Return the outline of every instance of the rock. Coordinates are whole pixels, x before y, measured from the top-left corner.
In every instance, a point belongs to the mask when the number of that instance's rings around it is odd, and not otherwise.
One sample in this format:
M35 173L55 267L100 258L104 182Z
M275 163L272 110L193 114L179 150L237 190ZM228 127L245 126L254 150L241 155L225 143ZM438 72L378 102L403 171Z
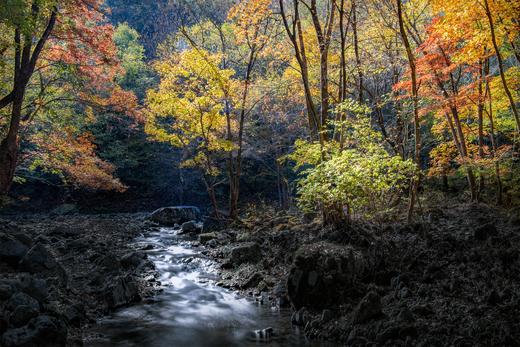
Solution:
M353 319L354 323L362 323L376 317L382 313L382 308L381 299L379 295L375 292L371 291L362 299L356 308L354 312L354 317Z
M69 249L73 249L77 251L84 250L90 247L93 241L90 238L86 237L82 237L77 239L68 241L65 246Z
M176 206L174 207L164 207L157 210L151 213L149 217L150 220L164 226L175 226L175 224L181 224L193 220L200 220L200 211L197 207L191 206Z
M35 278L27 274L23 274L20 278L17 284L20 290L41 302L45 302L49 296L47 284L45 280L41 279Z
M339 303L350 295L350 291L355 291L357 282L364 272L367 266L362 254L347 246L340 246L324 242L304 245L295 253L295 259L287 280L288 296L294 308L298 309L305 306L310 308L323 309Z
M146 257L146 255L145 254L141 254L137 252L131 252L122 256L120 260L121 265L126 268L136 268L143 262Z
M394 323L388 327L377 334L376 340L379 345L384 345L388 341L401 339L399 340L405 340L409 337L412 338L416 338L418 333L416 328L412 325L406 324L398 324Z
M248 278L240 287L243 289L245 289L257 286L263 279L262 273L256 272Z
M309 318L309 314L306 308L304 307L293 313L291 320L292 324L299 326L304 326L307 322Z
M270 327L263 329L259 330L255 330L252 335L252 336L255 340L262 341L269 341L273 335L274 331L275 330L271 327Z
M11 297L6 304L6 308L10 311L14 311L18 306L27 306L39 311L40 307L40 305L38 301L34 298L24 293L20 292L18 292L11 296Z
M208 241L206 244L207 247L211 248L215 248L219 245L218 244L216 239L211 239L213 240Z
M81 304L74 304L76 305L69 306L65 309L64 316L68 324L78 327L80 326L82 321L84 320L86 316L85 307Z
M189 222L184 222L181 226L181 230L180 234L193 233L201 232L203 230L193 221L187 221Z
M200 234L198 238L200 243L202 244L206 244L208 242L212 240L217 239L218 235L214 232L210 232L212 233L208 233Z
M51 214L56 215L68 215L72 214L77 213L77 206L73 204L63 204L58 206L51 211Z
M260 247L257 243L253 242L247 242L240 245L236 246L231 249L230 258L231 262L236 266L245 263L257 263L261 258L261 251Z
M4 262L10 264L17 264L24 256L27 252L29 248L23 243L14 237L6 234L0 233L0 262Z
M57 262L54 256L45 246L40 243L38 243L30 249L23 258L20 262L21 267L24 269L34 273L51 270L57 267Z
M321 322L325 323L328 322L333 319L333 314L331 310L327 309L324 309L321 316Z
M56 318L44 315L35 318L33 318L27 325L20 328L12 329L5 332L2 336L1 341L1 345L7 347L49 347L66 346L67 330L64 324Z
M27 234L20 231L15 231L11 233L10 234L10 235L28 247L31 247L33 242L30 236L27 235Z
M494 223L488 223L481 226L476 227L473 235L475 240L484 241L490 237L496 235L497 231L496 227Z
M115 279L113 284L108 285L104 290L104 298L106 306L111 309L123 306L140 300L137 286L133 277L129 276L124 277L120 276Z
M409 307L404 307L399 313L397 319L400 321L410 322L414 322L415 320L415 318L413 314L408 308Z
M118 259L116 255L109 253L97 259L95 263L100 266L103 270L111 272L114 272L119 271L122 265L120 261L120 259Z
M5 280L0 282L0 301L4 301L8 299L13 295L15 291L14 286L10 281Z
M25 305L18 305L15 309L9 316L9 323L12 327L17 328L25 325L33 318L37 317L40 311L33 307Z
M223 219L219 219L212 217L206 217L203 222L203 226L202 228L204 233L207 233L216 231L220 231L228 227L230 222L229 220Z

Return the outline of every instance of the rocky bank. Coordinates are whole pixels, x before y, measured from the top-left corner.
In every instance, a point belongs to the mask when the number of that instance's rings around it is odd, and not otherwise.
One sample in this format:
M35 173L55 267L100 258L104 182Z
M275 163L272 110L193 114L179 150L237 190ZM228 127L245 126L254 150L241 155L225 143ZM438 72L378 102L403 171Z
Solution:
M517 211L510 214L484 206L471 205L427 210L421 222L412 225L396 224L382 226L368 223L356 223L343 230L325 229L318 221L304 222L299 217L273 211L257 212L230 228L201 234L198 239L206 246L209 254L221 262L222 286L241 291L268 305L289 305L294 309L293 324L300 325L310 338L334 340L349 346L520 346L520 219Z
M23 346L27 347L62 346L80 346L91 338L84 333L99 318L114 309L133 303L153 294L158 285L153 266L139 250L131 247L133 238L147 228L150 223L141 215L65 216L48 216L32 215L0 220L0 345L6 347Z
M421 222L412 225L355 223L340 230L323 227L319 219L306 220L301 216L271 209L254 210L234 224L207 218L203 226L190 220L201 218L197 208L160 209L149 219L147 215L61 216L31 216L0 220L0 346L79 346L98 336L88 336L97 319L115 309L154 295L160 287L154 266L132 240L137 236L162 225L179 226L181 233L191 233L205 248L204 253L220 263L220 285L243 293L265 305L293 307L292 323L299 326L309 338L333 340L347 346L520 346L520 217L518 211L506 212L479 205L458 205L427 210Z

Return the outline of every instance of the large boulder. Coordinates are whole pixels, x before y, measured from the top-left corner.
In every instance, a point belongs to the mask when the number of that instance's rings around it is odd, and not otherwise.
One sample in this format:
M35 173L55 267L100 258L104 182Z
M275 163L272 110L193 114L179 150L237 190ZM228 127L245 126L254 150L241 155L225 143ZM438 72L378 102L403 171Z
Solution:
M24 256L27 252L29 248L22 242L16 238L8 234L0 233L0 262L3 262L11 264L17 264Z
M131 276L120 276L115 279L113 283L108 285L104 290L104 298L106 306L111 309L127 305L131 303L136 302L140 300L140 298L137 285L134 278Z
M291 303L296 310L304 307L322 309L334 304L340 304L342 299L356 293L356 283L369 266L361 253L348 246L341 246L325 242L303 245L296 253L295 259L288 278L287 285L288 295Z
M353 323L363 323L369 320L378 316L382 314L382 308L381 299L379 295L375 292L371 291L360 301L355 310L354 314Z
M24 293L20 292L18 292L11 296L11 297L6 304L5 307L8 311L13 311L18 307L24 305L22 306L27 306L34 309L35 310L39 311L40 309L40 305L38 301L32 297Z
M59 264L54 255L48 248L38 241L28 252L27 252L20 262L20 267L24 270L34 274L44 275L49 278L54 278L61 283L67 283L67 275L63 267Z
M34 246L28 251L20 262L21 267L33 273L55 269L58 264L53 254L43 245L43 244L39 243Z
M67 330L65 324L56 318L44 315L31 319L28 324L20 328L8 330L3 334L0 341L0 345L7 347L51 347L66 346Z
M197 223L194 221L187 221L189 222L185 222L181 225L181 229L180 234L196 233L200 233L202 230L201 226Z
M240 265L244 263L256 263L260 260L262 256L260 246L255 242L246 242L237 246L236 246L231 249L230 257L230 261L236 266Z
M20 279L16 282L16 286L23 292L27 294L41 302L46 302L49 295L49 292L46 280L44 279L36 278L28 274L23 274L18 278Z
M31 319L36 317L39 315L39 311L33 307L26 305L18 305L14 310L9 317L9 322L10 326L17 328L21 327L27 324Z
M200 211L197 207L191 206L175 206L173 207L164 207L157 210L151 213L149 217L150 220L164 226L174 226L177 224L179 225L186 222L194 220L199 220L201 215Z

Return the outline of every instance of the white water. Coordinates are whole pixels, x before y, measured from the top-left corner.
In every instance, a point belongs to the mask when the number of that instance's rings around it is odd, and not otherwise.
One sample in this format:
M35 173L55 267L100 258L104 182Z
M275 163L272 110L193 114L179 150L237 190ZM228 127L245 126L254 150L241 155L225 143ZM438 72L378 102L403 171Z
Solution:
M192 247L191 243L171 229L163 228L158 232L149 234L137 240L139 246L154 245L153 250L147 251L149 258L157 268L164 291L151 301L117 311L113 316L100 321L95 333L100 333L103 337L85 345L93 347L118 346L139 347L158 347L169 346L173 347L240 346L333 346L333 344L309 342L298 332L298 328L291 326L289 310L281 310L268 306L261 306L228 290L216 286L217 278L215 264L201 253L201 249ZM272 326L274 334L270 339L261 338L255 331L264 329Z

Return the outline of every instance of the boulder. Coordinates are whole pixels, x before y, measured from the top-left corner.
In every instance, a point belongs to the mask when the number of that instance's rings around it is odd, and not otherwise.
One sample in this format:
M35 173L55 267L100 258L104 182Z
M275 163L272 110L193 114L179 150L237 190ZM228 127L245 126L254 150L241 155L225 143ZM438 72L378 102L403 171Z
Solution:
M363 323L375 317L379 316L382 312L382 308L381 299L379 295L375 292L371 291L364 297L357 306L354 312L354 316L353 321L355 323Z
M44 315L31 319L28 324L20 328L8 330L2 335L1 341L1 345L7 347L51 347L66 346L67 331L66 326L56 318Z
M65 310L63 314L68 324L77 327L81 326L81 322L86 318L86 314L84 305L80 304L75 304L71 306L68 306Z
M9 234L13 237L28 247L31 247L33 243L33 241L31 237L25 233L17 230Z
M173 207L164 207L157 210L151 213L149 217L150 220L164 226L174 226L177 224L181 224L193 220L200 220L200 211L197 207L191 206L175 206Z
M262 255L260 247L257 243L253 242L246 242L232 248L230 254L230 261L236 266L240 265L244 263L256 263L260 260Z
M47 299L49 294L47 285L46 280L42 279L36 278L28 274L23 274L19 279L16 285L21 291L36 299L41 302L45 302Z
M192 221L187 221L189 222L184 222L181 226L181 230L180 234L193 233L200 233L202 230L200 226L198 226L196 222Z
M495 236L497 233L497 229L495 224L493 223L488 223L483 225L475 227L473 234L474 239L479 241L483 241L487 239L492 236Z
M45 246L41 243L36 243L26 254L19 263L22 269L30 273L43 275L47 277L56 279L59 283L64 284L67 282L67 274L62 266L57 261L53 253Z
M218 235L214 232L210 232L212 233L208 233L200 234L198 238L200 243L202 244L206 244L208 242L212 240L217 239Z
M0 301L4 301L8 299L14 294L16 290L15 281L9 280L0 280Z
M27 252L29 248L22 242L16 238L10 235L0 233L0 262L4 262L13 265L18 263L24 256Z
M9 319L9 323L11 327L17 328L21 327L25 325L33 318L37 317L40 311L33 307L26 305L21 305L16 307L14 311L10 314Z
M104 290L104 300L107 307L111 309L127 305L131 303L139 301L140 299L137 286L133 277L131 276L120 276L115 279L113 283L108 285Z
M21 267L24 269L34 273L39 272L50 270L56 268L58 264L53 254L41 243L38 243L30 249L25 255L20 262Z
M143 262L146 257L146 254L142 253L135 252L131 252L122 256L120 260L121 265L126 268L136 268Z
M9 311L14 311L17 307L22 306L27 306L34 309L39 311L40 307L40 305L38 301L32 297L24 293L20 292L13 294L6 304L5 308Z
M303 307L318 309L323 309L340 303L352 294L358 294L356 285L368 267L367 263L362 253L349 246L341 246L324 242L319 242L302 246L296 253L294 262L288 277L287 284L288 296L292 305L296 309Z
M77 206L73 204L61 204L53 209L51 212L51 214L56 215L68 215L77 213Z

